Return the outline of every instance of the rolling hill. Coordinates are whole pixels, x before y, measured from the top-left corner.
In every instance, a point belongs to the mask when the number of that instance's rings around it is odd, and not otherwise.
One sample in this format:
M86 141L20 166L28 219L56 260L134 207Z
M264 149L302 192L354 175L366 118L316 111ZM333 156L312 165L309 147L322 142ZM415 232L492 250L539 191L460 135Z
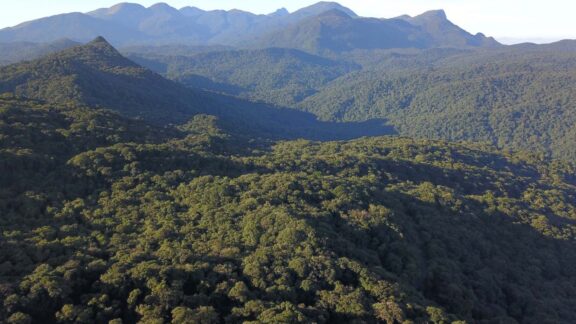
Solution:
M181 121L202 110L200 98L190 90L171 82L123 57L104 38L100 37L85 45L73 47L37 60L0 68L0 92L10 92L18 96L58 103L70 101L91 106L103 107L118 111L133 117L139 116L158 121Z
M319 88L348 73L360 69L359 65L351 63L324 58L293 49L270 48L262 50L238 50L214 51L205 53L191 54L187 56L154 54L131 54L129 58L144 65L169 78L190 87L225 93L253 100L260 100L283 106L291 106L316 92ZM166 49L165 53L171 53L171 49Z
M513 48L494 51L459 51L388 54L379 63L369 69L350 74L335 81L304 101L300 107L326 120L358 121L380 118L388 119L402 135L423 138L439 138L454 141L484 141L499 146L540 152L555 158L570 159L576 158L574 125L576 125L576 99L573 85L576 80L576 52L569 50L560 50L553 44L549 46L537 46L533 49Z
M572 159L576 156L574 131L576 102L573 96L574 70L576 54L569 41L545 45L527 44L487 49L457 48L361 50L333 55L326 58L301 54L293 50L226 51L178 56L170 55L170 51L159 48L152 54L130 54L134 59L172 79L193 87L202 88L309 112L325 121L342 122L363 122L382 118L401 135L420 138L487 142L499 147L535 151L552 158ZM273 52L292 53L290 57L274 58ZM340 69L346 66L356 67L353 69ZM313 62L333 62L328 65Z
M263 103L259 103L197 89L191 89L169 80L135 63L124 57L101 36L89 43L61 51L33 61L16 64L0 68L0 93L8 93L14 96L45 101L51 103L65 105L71 103L89 107L109 109L131 118L142 118L157 125L184 124L197 114L206 114L216 116L227 131L236 134L242 133L257 137L276 138L345 139L367 136L394 134L394 129L386 125L384 119L358 123L335 123L318 121L314 115ZM321 62L331 62L323 59L316 58Z

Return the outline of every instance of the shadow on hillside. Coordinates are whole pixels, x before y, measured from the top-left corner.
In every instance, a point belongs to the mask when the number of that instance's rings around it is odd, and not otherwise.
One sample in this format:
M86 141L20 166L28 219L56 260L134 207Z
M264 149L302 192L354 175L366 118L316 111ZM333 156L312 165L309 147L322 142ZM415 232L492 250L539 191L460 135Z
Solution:
M382 197L375 197L364 203L366 211L369 204L382 205L393 211L379 225L357 226L354 217L342 217L349 212L343 210L329 218L301 217L316 229L320 239L330 251L368 266L378 280L398 281L401 292L415 292L414 287L427 299L427 303L441 305L449 312L469 321L512 322L540 322L544 321L575 322L576 314L565 310L576 309L576 267L575 242L550 237L527 225L518 223L518 219L498 212L487 213L488 206L464 198L462 207L457 212L437 204L425 202L413 196L393 190ZM360 275L351 271L341 271L336 279L344 283L354 284L360 281ZM341 322L347 320L343 313L340 318L332 318L328 321ZM416 295L404 295L407 301L421 298Z
M185 75L181 77L173 80L184 85L189 88L196 89L203 89L207 91L218 93L224 93L228 95L237 96L244 92L248 90L246 89L232 84L216 82L206 77L199 75L192 74L190 75Z
M258 102L253 102L235 97L210 93L210 96L214 98L213 103L219 105L219 114L222 119L223 125L237 133L241 133L274 139L296 139L300 138L323 141L336 140L346 140L369 136L398 135L397 131L383 119L375 119L364 122L335 122L321 121L313 114L292 109Z
M457 151L451 153L452 159L478 168L489 168L489 169L501 172L509 172L521 177L529 177L534 179L540 177L537 170L524 161L519 161L513 162L500 153L493 153L472 148L466 148L469 152L469 154L464 154Z
M539 180L540 176L535 170L529 177L521 178L514 178L504 170L500 170L497 174L484 169L468 170L463 170L444 168L429 164L421 163L416 163L406 160L398 160L386 159L378 162L378 170L394 175L394 181L418 183L428 182L438 185L451 188L458 192L467 195L484 195L488 190L498 194L502 194L512 198L519 198L527 189L531 185ZM506 179L506 182L502 182L501 179ZM529 173L528 169L525 173Z

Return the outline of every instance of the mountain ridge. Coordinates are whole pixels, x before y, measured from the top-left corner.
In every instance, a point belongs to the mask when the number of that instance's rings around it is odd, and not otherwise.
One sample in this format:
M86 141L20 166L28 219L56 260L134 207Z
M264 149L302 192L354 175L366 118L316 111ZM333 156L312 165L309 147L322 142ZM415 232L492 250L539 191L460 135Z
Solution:
M126 113L129 117L146 116L151 119L162 120L177 120L194 111L189 109L195 104L185 103L197 101L192 92L140 66L124 57L102 37L100 36L86 44L72 47L36 60L0 68L0 92L11 92L18 96L44 100L55 103L72 100L78 103L109 108ZM145 89L160 89L165 92L159 96ZM162 111L161 107L170 108L170 112ZM127 101L132 101L133 105L125 105Z
M399 17L401 19L425 29L429 34L438 47L454 45L481 47L497 47L502 45L493 38L484 36L486 35L479 33L472 35L461 28L449 21L446 12L441 9L437 10L431 10L414 17L407 16Z
M120 3L108 8L103 8L85 13L64 14L35 20L0 30L0 41L26 41L43 42L65 37L73 40L85 42L99 35L104 36L116 46L164 44L213 45L226 45L251 48L258 47L274 47L274 42L263 43L262 39L267 39L266 34L282 33L286 28L305 28L309 20L323 20L322 16L330 12L333 14L342 13L359 21L373 19L358 16L351 10L335 2L319 2L291 13L279 9L276 14L260 15L238 10L219 10L207 11L192 7L174 8L164 3L159 3L147 8L139 4L127 3ZM416 45L420 47L451 46L496 46L497 42L492 39L485 40L482 35L477 35L477 41L442 39L443 31L426 33L419 30L429 28L426 24L413 24L412 30L396 31L394 38L405 38L404 42L393 42L387 44L383 36L377 36L375 42L382 48L388 48L392 46L417 46L408 39L415 37L423 39ZM452 37L466 38L465 31L450 25ZM392 25L399 18L378 19ZM361 33L367 31L353 25L349 27L359 29L352 32ZM344 38L337 47L344 48L348 47ZM404 21L418 22L423 18L411 18ZM310 34L310 38L326 36ZM329 35L334 39L338 39L338 35ZM355 35L352 37L361 38L365 35ZM425 37L432 37L427 42Z
M143 67L123 56L102 37L97 37L89 43L77 46L31 61L0 67L0 94L4 93L21 98L41 100L49 103L66 105L71 103L98 109L108 109L130 118L141 118L149 123L161 126L184 123L199 115L213 115L230 133L237 134L245 133L258 137L276 138L345 139L368 136L394 134L394 129L385 125L385 120L376 120L359 123L335 123L318 121L314 115L260 102L255 102L197 88L189 88L179 83L165 78L149 69ZM329 61L323 57L318 60Z

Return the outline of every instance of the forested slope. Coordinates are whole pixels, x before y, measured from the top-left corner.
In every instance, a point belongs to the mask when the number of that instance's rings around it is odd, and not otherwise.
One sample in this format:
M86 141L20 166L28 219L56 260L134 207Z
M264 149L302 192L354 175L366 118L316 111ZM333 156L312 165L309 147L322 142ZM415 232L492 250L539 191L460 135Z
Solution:
M456 48L373 50L368 42L362 50L331 51L329 59L292 49L222 50L211 54L190 47L140 48L148 53L131 53L137 61L190 87L169 80L125 58L101 37L86 45L78 46L35 60L0 68L0 323L576 323L576 166L569 160L576 155L574 80L575 55L570 41L543 48L531 45L487 50ZM414 31L404 19L424 26L437 37L446 29L457 42L489 41L482 36L462 35L455 25L435 23L438 11L431 17L400 18L391 26ZM182 15L210 15L189 9L178 12L162 4L147 9L126 5L115 8L140 10L143 14L173 12L166 31L190 23ZM337 10L321 16L338 29L341 23L357 26L354 14ZM336 4L322 3L295 15L317 30L318 25L308 15ZM123 11L106 10L96 12L117 19ZM362 20L359 27L391 23ZM334 45L330 35L313 45ZM343 35L359 42L366 40L356 35ZM302 30L286 29L304 37Z
M11 92L18 96L49 101L55 103L71 102L112 109L133 117L142 117L159 122L175 122L185 120L192 114L200 112L204 103L200 96L136 64L120 55L105 39L100 37L85 45L78 46L32 61L0 68L0 92Z
M524 45L488 50L437 48L428 50L406 49L376 50L360 50L324 59L331 64L318 64L323 58L309 55L274 57L274 50L207 53L182 57L171 56L169 50L163 54L160 50L154 55L143 55L146 59L138 62L152 68L161 66L160 72L170 78L192 86L240 96L309 112L325 121L354 122L383 119L401 135L420 138L487 142L501 147L535 151L552 158L571 159L575 157L576 117L575 79L576 53L569 42L546 45ZM346 66L362 66L362 69L345 70Z
M424 138L439 138L454 141L485 141L504 147L510 147L539 151L557 158L571 159L576 156L575 146L576 100L574 89L576 82L576 51L535 50L531 51L508 49L503 51L473 52L460 54L448 52L448 56L431 62L424 59L429 53L399 55L369 70L351 74L338 80L306 100L302 107L324 119L346 121L385 118L403 135Z
M129 58L162 74L189 87L219 92L255 100L259 100L283 106L292 106L317 92L320 88L339 77L356 70L361 69L359 65L342 61L328 59L292 49L271 48L262 50L233 50L184 55L172 55L173 49L165 47L164 54L133 53Z
M139 118L159 126L184 123L194 116L200 114L206 114L218 117L222 126L233 134L274 139L300 138L321 139L345 139L367 136L394 134L393 129L380 120L356 123L343 123L321 122L312 114L279 107L275 105L251 101L224 94L209 92L201 88L188 88L176 82L168 80L124 57L104 39L100 37L87 44L67 49L30 62L24 62L0 68L0 94L7 93L18 97L38 100L58 105L74 104L93 108L106 109L117 112L126 117ZM295 79L303 73L310 75L314 71L320 72L322 64L333 65L332 73L324 71L324 77L318 76L318 80L325 79L350 66L345 64L340 65L329 60L311 56L318 62L309 66L309 71L295 72ZM280 92L286 92L295 83L289 82ZM270 78L279 82L279 77L272 73ZM307 54L297 52L296 54L306 56Z
M576 189L573 167L557 162L551 166L535 157L502 152L483 146L386 137L323 143L304 141L278 142L244 141L221 130L213 117L199 115L180 128L160 128L92 108L46 104L5 96L0 102L1 173L0 212L0 319L11 323L34 322L202 322L207 323L255 321L266 322L421 322L508 322L539 323L547 321L572 322L576 319L576 283L574 242Z
M0 59L0 66L16 63L26 60L30 60L38 58L79 44L73 41L66 39L60 40L48 43L13 42L5 43L0 43L0 53L2 53L2 57Z

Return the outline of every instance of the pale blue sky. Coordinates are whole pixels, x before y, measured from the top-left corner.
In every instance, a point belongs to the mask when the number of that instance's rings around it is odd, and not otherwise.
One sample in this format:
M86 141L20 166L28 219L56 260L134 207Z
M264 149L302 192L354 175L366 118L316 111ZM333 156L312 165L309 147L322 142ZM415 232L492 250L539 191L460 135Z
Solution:
M388 18L403 14L416 15L425 11L435 9L444 9L451 21L472 33L482 32L508 44L521 41L548 42L567 38L576 39L576 0L404 0L340 0L339 3L350 8L362 16ZM75 11L84 12L113 5L123 0L0 0L0 28L12 26L25 21L56 14ZM284 6L291 12L305 6L313 4L317 0L245 0L241 1L221 0L164 0L173 7L195 6L204 9L240 9L257 13L269 13ZM136 2L146 6L159 2L159 0L136 0L128 2Z

